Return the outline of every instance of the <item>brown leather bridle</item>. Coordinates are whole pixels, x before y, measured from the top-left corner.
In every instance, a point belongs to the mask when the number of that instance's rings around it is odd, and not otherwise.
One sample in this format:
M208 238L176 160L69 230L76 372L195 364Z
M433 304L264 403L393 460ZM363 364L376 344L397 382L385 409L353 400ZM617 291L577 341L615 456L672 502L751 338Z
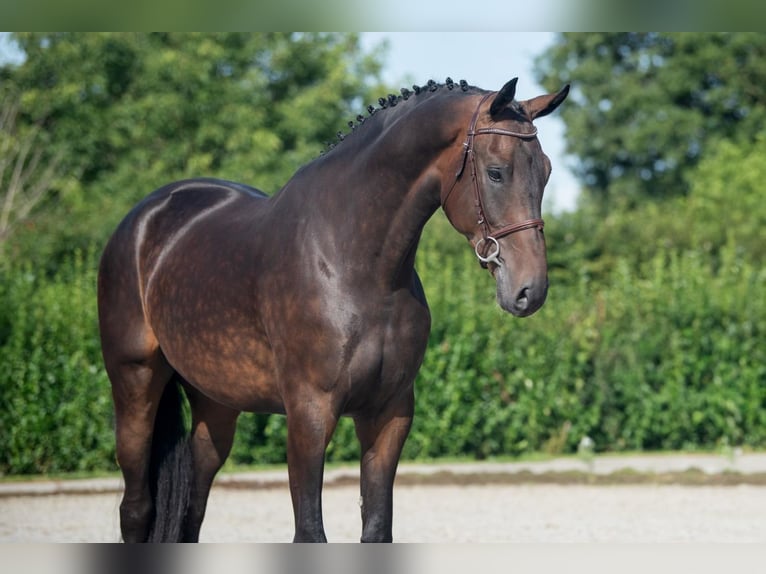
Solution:
M509 136L527 140L537 138L537 129L533 127L533 132L519 132L492 127L476 129L480 109L483 103L496 93L491 91L483 97L474 111L468 130L466 139L463 143L464 152L455 175L455 180L452 186L442 201L442 208L446 209L447 202L454 188L464 172L466 163L470 163L474 192L474 201L477 212L478 222L482 229L482 238L475 245L475 252L482 266L486 268L488 263L501 264L498 258L500 250L498 239L520 231L532 228L543 229L544 222L541 218L530 219L517 223L506 225L493 231L485 215L481 192L478 180L475 156L473 147L475 136L486 134ZM490 248L490 253L483 256L480 252L482 245L492 241L494 249Z

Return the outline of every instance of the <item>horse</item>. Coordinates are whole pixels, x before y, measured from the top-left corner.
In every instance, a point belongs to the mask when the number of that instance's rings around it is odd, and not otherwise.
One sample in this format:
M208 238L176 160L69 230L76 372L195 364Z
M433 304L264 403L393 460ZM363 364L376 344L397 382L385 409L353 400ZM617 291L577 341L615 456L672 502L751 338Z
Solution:
M198 541L213 479L230 453L239 414L243 411L286 415L288 480L294 515L294 542L325 542L321 500L325 452L340 416L352 416L360 448L361 542L392 542L393 485L401 452L412 423L414 407L414 380L424 357L431 321L424 290L413 264L424 224L441 206L452 226L467 238L482 265L496 280L496 300L503 309L520 318L534 313L546 299L548 280L541 202L552 165L540 146L533 120L553 112L566 98L569 88L523 101L515 100L517 77L495 92L447 79L443 85L432 81L381 99L337 143L300 168L272 197L241 183L201 177L170 183L145 196L121 221L104 248L98 272L98 316L103 359L111 385L115 417L116 455L125 483L119 511L122 541ZM183 416L184 394L191 411L190 429Z

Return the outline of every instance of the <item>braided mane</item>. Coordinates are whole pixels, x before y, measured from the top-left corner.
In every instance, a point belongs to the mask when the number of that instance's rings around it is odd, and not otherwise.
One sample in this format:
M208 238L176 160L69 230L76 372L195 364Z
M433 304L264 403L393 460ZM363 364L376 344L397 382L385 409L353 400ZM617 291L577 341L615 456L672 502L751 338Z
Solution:
M444 83L440 84L431 79L425 84L421 86L413 85L411 90L407 88L400 88L400 94L389 94L385 97L381 97L377 99L378 107L368 104L367 109L368 116L371 117L380 111L395 107L399 103L407 100L411 97L426 93L434 92L443 88L450 90L458 89L464 92L468 92L472 87L464 79L455 84L452 78L447 77ZM352 132L362 125L368 119L363 115L359 113L354 120L348 121L348 126ZM345 139L346 135L341 130L336 133L337 142L327 142L325 151L329 151Z

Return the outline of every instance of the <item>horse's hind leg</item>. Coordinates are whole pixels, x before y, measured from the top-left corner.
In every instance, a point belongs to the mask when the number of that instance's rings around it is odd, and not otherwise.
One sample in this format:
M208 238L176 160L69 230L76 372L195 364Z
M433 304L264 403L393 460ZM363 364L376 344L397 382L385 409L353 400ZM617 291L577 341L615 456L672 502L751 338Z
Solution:
M173 372L157 351L153 356L141 361L132 361L116 364L107 361L107 370L112 383L112 391L115 409L117 459L124 478L125 488L120 510L120 519L122 535L125 542L142 542L147 540L153 517L154 510L150 488L149 472L153 429L157 410L163 391Z
M187 384L185 387L192 411L192 435L191 444L194 472L194 477L189 508L186 519L184 537L185 542L197 542L204 517L209 493L214 477L229 455L234 439L237 419L240 413L213 401Z
M173 370L163 356L156 338L146 322L137 287L136 269L122 262L134 260L129 241L111 241L102 256L99 272L98 291L99 325L104 364L111 383L115 412L116 454L125 482L124 496L120 508L121 528L124 542L138 542L147 540L154 515L149 476L152 440L156 415L164 389L173 375Z
M363 528L361 542L392 542L393 486L400 455L411 426L414 406L414 393L410 391L396 402L390 403L383 412L368 416L355 416L355 426L362 452L360 481Z

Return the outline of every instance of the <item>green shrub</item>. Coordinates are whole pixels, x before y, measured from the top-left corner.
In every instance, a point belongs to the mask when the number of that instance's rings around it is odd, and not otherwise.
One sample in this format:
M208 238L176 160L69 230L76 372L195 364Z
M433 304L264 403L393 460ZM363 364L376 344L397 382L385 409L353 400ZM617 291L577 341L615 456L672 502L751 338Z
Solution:
M606 280L595 284L584 277L578 285L553 285L546 305L535 316L520 321L502 313L494 304L494 286L485 284L468 248L458 264L441 263L428 248L419 262L434 311L434 331L417 384L417 417L405 454L418 457L511 455L537 451L574 452L581 437L590 435L599 450L711 448L724 444L745 444L756 447L766 445L766 304L763 296L766 272L744 261L736 245L728 245L715 265L694 251L679 255L663 251L641 268L634 268L623 258Z
M97 333L95 289L95 256L76 253L52 276L45 275L30 264L0 268L3 278L0 284L0 450L0 475L115 469L111 398L101 356Z
M469 245L438 215L428 227L417 261L432 310L433 326L424 363L416 381L416 416L403 456L410 459L462 456L481 458L539 452L575 452L582 436L592 437L598 451L704 449L739 445L757 448L766 447L766 271L751 261L734 241L720 247L714 259L704 250L661 251L639 267L622 256L604 276L595 278L578 271L578 259L558 269L545 306L534 317L515 319L497 307L493 278L479 267ZM115 469L113 419L109 383L103 369L97 333L95 289L96 255L75 253L49 275L28 264L3 267L0 292L0 473L13 474ZM286 426L284 417L243 414L231 458L233 463L269 463L285 461ZM327 452L328 460L358 460L359 450L351 419L342 420Z

